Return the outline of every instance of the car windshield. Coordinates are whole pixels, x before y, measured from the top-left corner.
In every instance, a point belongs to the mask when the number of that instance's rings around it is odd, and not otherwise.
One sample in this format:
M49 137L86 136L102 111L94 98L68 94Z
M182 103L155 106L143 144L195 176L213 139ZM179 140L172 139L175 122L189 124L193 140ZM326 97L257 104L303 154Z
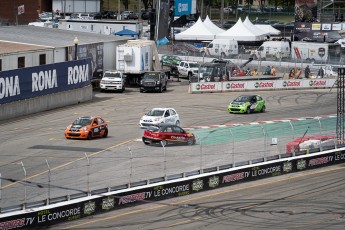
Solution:
M77 125L84 126L90 125L92 120L91 118L79 118L73 122L73 125Z
M144 75L144 79L146 79L159 80L159 73L147 73Z
M106 72L104 75L104 77L113 78L121 78L121 74L119 73L114 73Z
M197 63L190 63L190 68L198 68L199 66L199 64Z
M250 101L250 97L248 96L240 96L238 97L233 101L238 102L246 102Z
M214 68L210 67L201 66L199 70L200 73L207 73L211 74L213 69Z
M152 110L146 114L149 116L163 116L163 115L165 111L163 110Z
M157 126L149 126L147 130L152 131L150 132L155 132L159 131L160 128Z

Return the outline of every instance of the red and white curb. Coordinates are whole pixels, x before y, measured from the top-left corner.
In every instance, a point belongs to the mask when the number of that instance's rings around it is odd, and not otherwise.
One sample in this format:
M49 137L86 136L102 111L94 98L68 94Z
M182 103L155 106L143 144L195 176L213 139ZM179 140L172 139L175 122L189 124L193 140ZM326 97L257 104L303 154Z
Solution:
M219 125L201 126L193 126L185 127L183 128L187 130L206 129L215 128L230 127L248 125L258 125L265 124L278 123L296 121L301 121L314 119L327 118L333 118L338 116L336 115L321 115L323 116L312 117L294 118L290 118L278 120L264 121L252 122L234 123Z

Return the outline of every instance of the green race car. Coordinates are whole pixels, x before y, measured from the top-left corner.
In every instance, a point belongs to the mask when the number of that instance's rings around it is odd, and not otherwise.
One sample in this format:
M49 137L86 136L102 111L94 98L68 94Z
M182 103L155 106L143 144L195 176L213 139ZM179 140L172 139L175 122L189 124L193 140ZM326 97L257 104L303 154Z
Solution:
M228 112L231 113L246 113L248 114L252 112L265 112L266 108L265 106L265 102L261 96L259 95L242 95L240 96L239 96L233 101L228 105Z

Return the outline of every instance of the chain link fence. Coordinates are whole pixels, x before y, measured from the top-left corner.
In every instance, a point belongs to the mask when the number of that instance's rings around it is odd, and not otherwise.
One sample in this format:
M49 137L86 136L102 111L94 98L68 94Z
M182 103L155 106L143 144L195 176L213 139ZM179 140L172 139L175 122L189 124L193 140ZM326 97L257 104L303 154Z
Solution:
M306 154L339 147L340 145L336 140L336 116L324 118L314 118L299 120L291 120L272 122L262 122L247 124L221 125L217 127L192 127L188 128L197 136L197 144L190 146L183 144L170 144L163 146L159 144L148 146L144 145L140 139L128 143L115 148L106 149L95 153L82 153L78 152L70 156L62 155L58 161L53 158L40 157L33 161L28 159L14 165L9 165L2 167L1 196L1 213L50 204L77 198L151 183L179 178L217 170L287 157L294 155Z

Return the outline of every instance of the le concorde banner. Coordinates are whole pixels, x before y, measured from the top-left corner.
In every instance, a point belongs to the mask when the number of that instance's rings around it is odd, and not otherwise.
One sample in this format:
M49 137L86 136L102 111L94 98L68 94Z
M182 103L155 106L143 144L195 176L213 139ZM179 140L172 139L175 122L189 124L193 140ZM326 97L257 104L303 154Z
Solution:
M321 154L300 156L293 159L288 158L284 160L270 162L239 168L241 169L228 170L217 174L207 175L197 178L188 178L184 181L178 181L157 186L153 185L149 187L140 189L112 194L97 197L86 201L82 201L58 207L42 209L36 211L32 210L22 214L3 217L0 214L0 230L5 229L35 229L39 228L43 229L50 225L62 222L66 222L101 213L145 202L157 201L170 198L183 196L196 193L221 187L230 186L239 183L277 176L294 172L298 172L341 163L345 163L345 151L336 150Z
M88 59L50 64L32 67L0 72L0 104L3 104L49 94L83 87L91 84L91 59Z

